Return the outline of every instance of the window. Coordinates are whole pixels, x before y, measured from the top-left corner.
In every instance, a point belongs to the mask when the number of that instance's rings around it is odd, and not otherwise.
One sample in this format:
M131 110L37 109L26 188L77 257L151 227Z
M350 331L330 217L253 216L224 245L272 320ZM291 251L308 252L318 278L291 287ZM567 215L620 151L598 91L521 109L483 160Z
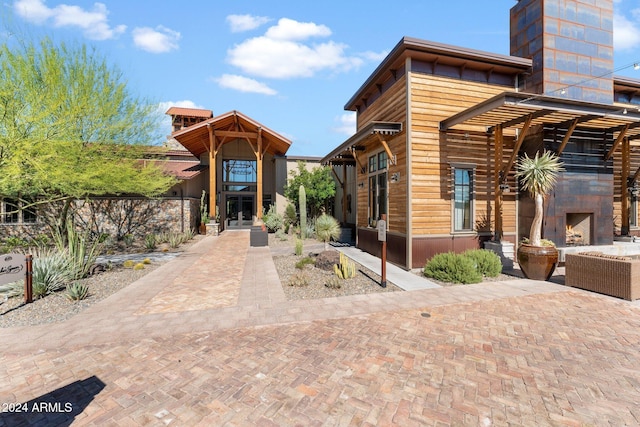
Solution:
M473 227L472 221L473 213L473 191L474 169L469 167L453 167L453 231L472 231Z
M230 192L257 192L257 164L255 160L224 159L223 162L223 190Z
M11 199L4 199L3 207L4 209L4 223L19 223L19 216L18 201Z
M382 214L387 214L387 157L386 152L381 152L369 157L369 225L373 226L377 220L379 220Z
M23 203L18 201L19 200L3 198L0 208L2 214L0 217L0 222L9 224L28 223L33 223L37 222L37 219L35 207L22 208L22 206L29 203L27 202Z

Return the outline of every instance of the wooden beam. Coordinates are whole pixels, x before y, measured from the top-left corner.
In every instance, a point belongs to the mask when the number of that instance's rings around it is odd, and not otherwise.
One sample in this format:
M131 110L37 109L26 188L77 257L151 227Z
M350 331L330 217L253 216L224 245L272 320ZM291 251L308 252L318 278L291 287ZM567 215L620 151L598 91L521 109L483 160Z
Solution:
M341 183L342 189L342 210L343 224L347 224L347 188L346 183L347 183L346 179L347 169L346 164L342 163L343 177L343 182Z
M558 147L557 155L560 156L567 144L571 136L579 122L578 119L574 119L569 128L563 139L563 140L559 148Z
M506 178L512 167L514 163L519 151L524 139L534 117L530 114L522 128L519 135L510 158L506 166L502 172L502 179L506 179Z
M364 173L366 172L366 168L362 166L362 165L360 161L357 156L356 151L352 146L350 150L350 151L357 164L360 169L361 173L365 174Z
M257 192L256 211L258 220L262 220L263 196L263 158L264 156L262 148L263 141L262 140L262 129L258 127L257 140L257 148L256 152L257 164Z
M257 140L259 136L258 132L231 131L223 131L219 130L215 132L220 136L222 137L239 138L246 138L248 139Z
M378 133L374 134L376 135L379 141L383 147L387 155L390 164L395 165L396 163L396 156L392 153L388 144L384 138Z
M622 213L621 217L621 235L625 236L629 234L630 227L629 204L628 179L630 172L630 141L625 137L622 144L622 169L621 192L621 209Z
M216 142L216 138L213 127L207 124L209 136L209 181L209 215L211 222L215 221L217 209L216 199L217 193L217 156L218 148Z
M625 125L625 126L620 132L613 145L603 160L607 161L609 160L615 151L622 140L624 139L625 135L629 128L629 125Z
M501 167L503 159L503 132L502 128L499 124L495 129L494 138L494 241L500 242L503 233L502 226L502 191L500 186L503 180Z
M334 168L333 165L330 165L330 168L335 178L342 188L343 185L343 182L341 181Z

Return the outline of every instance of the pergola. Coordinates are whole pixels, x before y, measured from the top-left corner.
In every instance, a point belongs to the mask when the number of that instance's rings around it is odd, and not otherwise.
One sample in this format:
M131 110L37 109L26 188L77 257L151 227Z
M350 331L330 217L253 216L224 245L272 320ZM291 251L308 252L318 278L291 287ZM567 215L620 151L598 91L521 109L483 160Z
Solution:
M481 129L493 135L495 143L494 158L495 238L498 242L502 236L502 185L513 166L522 144L530 128L537 125L545 125L567 130L557 152L560 156L577 127L600 131L603 135L612 134L614 139L612 146L604 156L603 161L609 160L620 145L622 153L622 178L630 177L630 140L640 139L640 111L634 108L572 100L563 98L515 92L505 92L450 117L440 122L440 130L445 132L451 129ZM504 145L503 134L504 129L517 129L517 137L514 147L507 163L503 162ZM627 197L622 197L623 226L629 224ZM639 167L631 180L622 179L622 195L626 194L628 184L634 182L640 175Z
M216 167L217 157L223 145L236 140L245 140L250 146L256 157L257 169L257 184L256 205L261 208L263 201L263 167L262 162L265 154L269 153L273 155L285 155L292 142L236 110L214 117L176 132L171 135L196 157L200 158L203 154L208 153L210 170L209 183L209 207L216 206L217 185L216 180L217 172ZM257 208L257 218L262 218L262 210Z

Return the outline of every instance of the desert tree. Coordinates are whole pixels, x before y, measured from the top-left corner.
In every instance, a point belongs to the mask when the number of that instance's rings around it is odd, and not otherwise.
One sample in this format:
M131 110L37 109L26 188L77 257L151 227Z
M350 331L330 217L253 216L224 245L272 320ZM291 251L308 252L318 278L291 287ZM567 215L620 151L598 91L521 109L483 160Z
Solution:
M95 50L84 45L57 43L46 37L38 41L9 39L0 46L0 169L0 195L20 201L22 206L43 205L39 211L49 213L44 218L55 233L63 230L74 209L74 201L95 196L113 196L132 194L150 197L160 195L174 183L174 179L164 173L156 161L143 159L147 146L158 141L159 119L155 106L130 92L121 72Z

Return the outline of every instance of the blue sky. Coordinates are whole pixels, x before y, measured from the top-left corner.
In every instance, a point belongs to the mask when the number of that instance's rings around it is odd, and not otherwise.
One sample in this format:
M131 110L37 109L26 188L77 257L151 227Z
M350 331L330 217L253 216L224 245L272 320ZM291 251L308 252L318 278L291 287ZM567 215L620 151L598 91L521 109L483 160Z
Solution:
M517 2L513 0L412 1L334 1L198 0L110 1L4 0L2 17L32 33L49 35L55 39L79 41L95 47L112 64L121 69L132 91L157 103L162 113L171 105L211 109L215 115L238 110L293 141L289 155L324 155L355 132L355 115L342 108L390 50L405 36L509 55L509 9ZM640 78L640 72L626 66L640 61L640 0L614 0L614 37L616 74ZM170 127L167 121L161 133L170 134Z

